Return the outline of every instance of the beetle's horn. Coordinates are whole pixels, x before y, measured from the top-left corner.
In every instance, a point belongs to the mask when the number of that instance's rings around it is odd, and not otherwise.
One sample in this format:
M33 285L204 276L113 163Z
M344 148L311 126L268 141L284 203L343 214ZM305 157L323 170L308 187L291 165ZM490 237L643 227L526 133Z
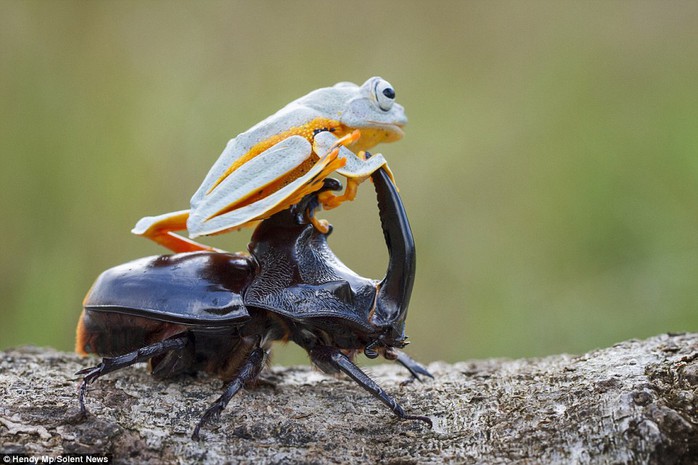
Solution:
M415 277L416 265L415 243L406 213L396 187L383 167L372 174L372 177L377 195L380 220L389 254L389 262L386 275L380 284L377 301L372 323L380 327L392 327L394 339L404 339L404 323Z

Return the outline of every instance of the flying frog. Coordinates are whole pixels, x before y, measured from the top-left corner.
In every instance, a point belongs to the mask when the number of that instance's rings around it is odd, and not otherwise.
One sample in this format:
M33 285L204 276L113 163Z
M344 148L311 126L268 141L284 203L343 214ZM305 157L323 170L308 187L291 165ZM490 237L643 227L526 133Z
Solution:
M322 191L318 198L325 209L330 209L354 198L359 184L382 166L390 173L386 160L381 154L369 155L366 151L379 143L396 141L403 136L402 128L407 121L403 107L395 102L395 91L389 83L380 77L372 77L360 86L344 81L331 87L317 89L291 103L246 131L231 139L191 199L190 209L142 218L131 232L146 237L176 252L216 250L173 232L187 229L191 238L222 233L250 226L297 203L305 196L322 188L324 179L335 171L348 179L342 195ZM328 224L309 215L311 221L320 232L327 232Z

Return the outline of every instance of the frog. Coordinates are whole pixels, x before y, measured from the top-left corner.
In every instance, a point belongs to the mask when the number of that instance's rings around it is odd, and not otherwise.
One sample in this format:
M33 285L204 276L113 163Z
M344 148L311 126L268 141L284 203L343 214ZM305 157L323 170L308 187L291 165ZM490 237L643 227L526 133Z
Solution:
M290 208L307 195L321 189L329 175L336 173L346 178L346 186L340 195L326 189L317 196L324 210L330 210L356 198L359 185L382 166L389 173L391 181L395 182L384 156L380 153L372 154L367 151L381 143L393 142L402 138L407 120L404 107L395 101L396 94L392 85L380 76L373 76L360 85L349 82L340 82L330 87L319 88L291 102L270 116L230 140L192 197L189 209L145 217L137 222L132 233L152 240L176 253L219 250L193 240L202 236L211 236L252 226L280 211ZM330 227L327 221L312 217L308 218L320 232L327 233ZM189 238L176 233L187 229Z

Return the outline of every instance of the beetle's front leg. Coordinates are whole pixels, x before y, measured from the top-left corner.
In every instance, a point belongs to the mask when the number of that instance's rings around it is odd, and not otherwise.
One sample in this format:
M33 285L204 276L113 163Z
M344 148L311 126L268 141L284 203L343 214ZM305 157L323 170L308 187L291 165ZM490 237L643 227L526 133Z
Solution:
M348 375L362 387L387 406L396 415L401 419L408 420L418 420L427 423L431 428L433 425L431 419L425 416L411 415L406 414L404 410L393 397L386 392L373 380L351 361L349 357L336 348L325 346L318 346L310 351L310 356L314 363L323 370L330 373L340 371Z
M324 194L330 191L338 191L342 189L342 184L337 180L333 178L325 178L323 181L323 187L313 193L306 196L298 203L292 206L291 209L295 216L298 224L311 223L320 232L328 235L332 227L327 220L315 218L315 212L321 205L320 197Z

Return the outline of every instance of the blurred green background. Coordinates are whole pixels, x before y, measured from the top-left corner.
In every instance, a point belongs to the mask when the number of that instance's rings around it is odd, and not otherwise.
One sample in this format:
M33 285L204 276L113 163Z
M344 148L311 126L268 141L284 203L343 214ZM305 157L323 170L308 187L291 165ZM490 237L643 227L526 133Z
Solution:
M424 361L499 356L517 357L584 351L630 338L642 338L668 331L698 331L698 6L693 2L342 2L57 2L5 1L0 4L0 180L3 233L0 272L0 348L23 344L48 345L70 351L82 297L98 274L106 268L142 256L164 253L164 249L128 233L139 217L187 208L189 199L228 140L308 91L344 80L359 82L379 74L392 83L410 119L404 140L379 147L395 173L418 243L418 274L408 321L412 355ZM386 258L372 187L365 185L356 201L326 215L337 228L330 244L349 266L367 276L382 277ZM245 250L250 231L219 236L209 243L231 250ZM276 350L277 363L299 363L306 359L298 349Z

